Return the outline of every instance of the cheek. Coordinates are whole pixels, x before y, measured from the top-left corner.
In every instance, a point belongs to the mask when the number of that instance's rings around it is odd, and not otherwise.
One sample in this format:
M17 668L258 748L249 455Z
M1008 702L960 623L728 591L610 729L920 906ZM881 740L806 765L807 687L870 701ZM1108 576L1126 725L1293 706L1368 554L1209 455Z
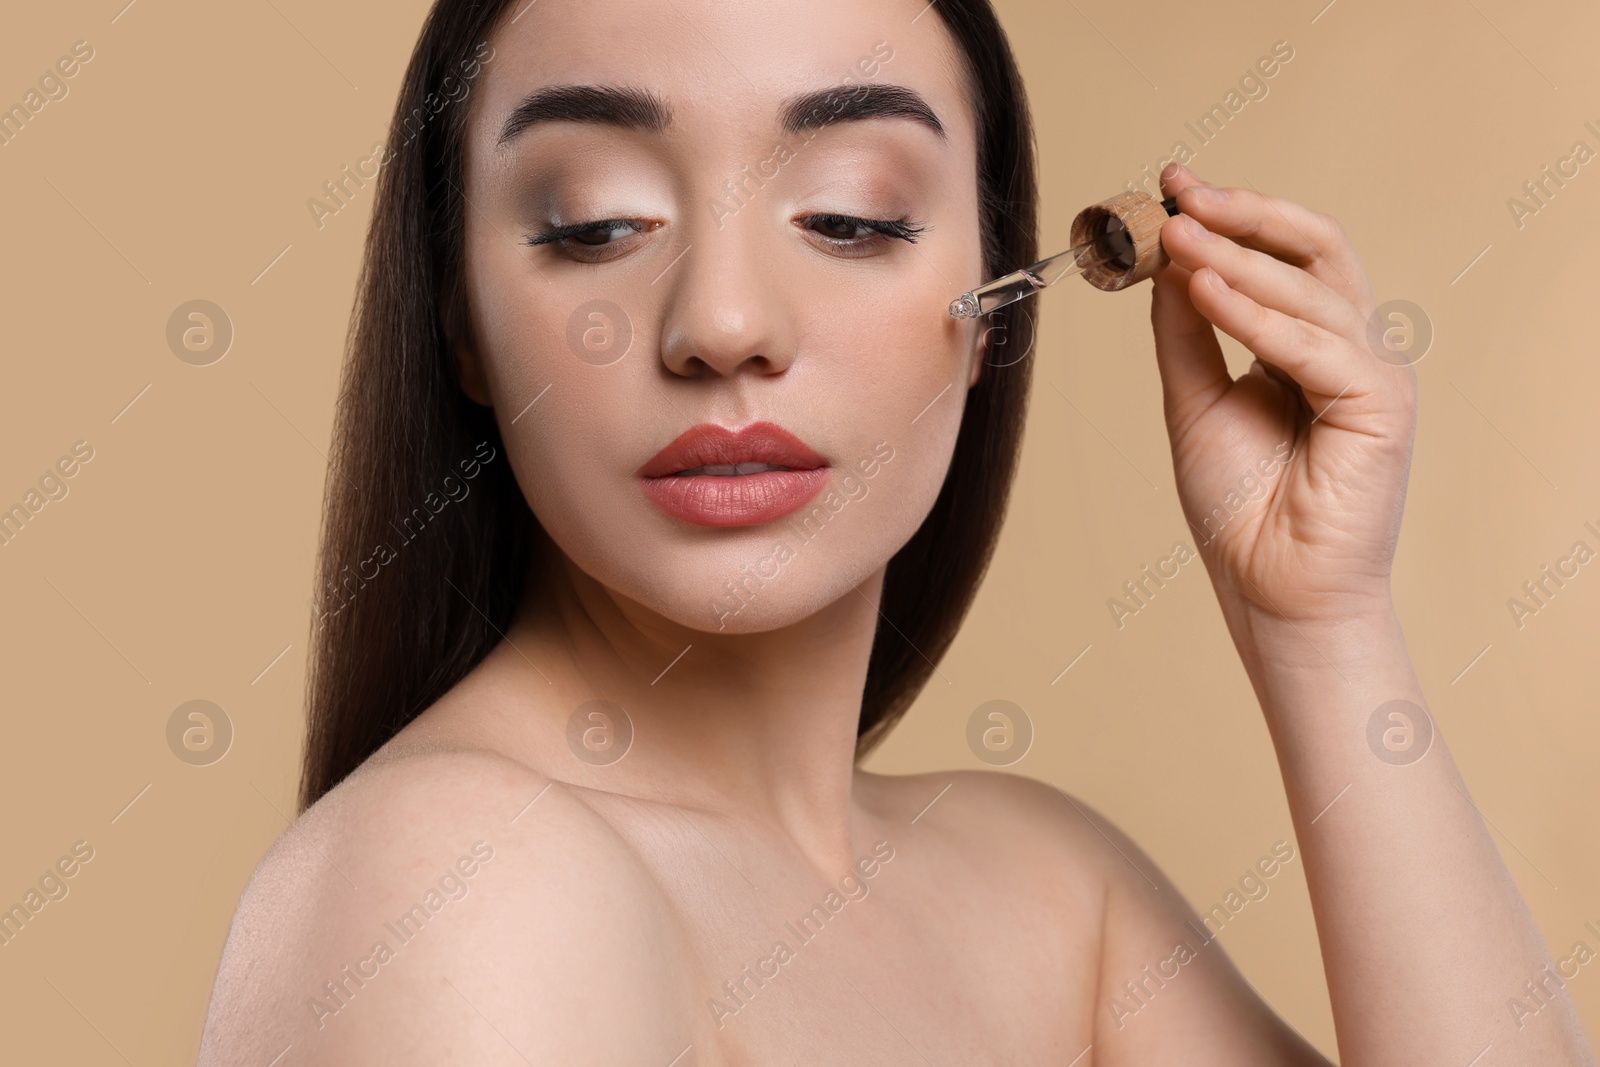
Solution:
M801 358L813 364L806 374L826 377L840 413L875 424L918 429L940 410L959 409L965 393L982 320L958 320L949 315L950 286L931 262L908 278L891 285L859 286L826 307L826 314L811 321L800 344Z
M616 360L596 355L595 336L625 337L632 324L608 320L602 308L598 318L549 299L538 279L520 285L510 270L495 284L475 291L475 328L498 427L519 485L533 512L561 545L618 523L621 489L631 489L632 449L656 430L662 404L636 365L645 355L641 337L633 337L628 351Z
M499 427L518 483L529 506L553 539L577 562L598 550L613 555L628 555L623 545L636 540L649 503L632 478L645 442L673 437L677 418L639 376L624 369L628 359L608 367L594 367L567 356L558 338L533 341L549 353L525 358L526 384L518 383L517 401L496 410Z
M953 319L938 302L940 288L920 293L918 303L880 308L856 318L852 327L837 334L828 347L834 351L814 373L832 378L824 392L833 399L838 440L854 441L854 452L838 458L841 471L858 470L858 461L871 461L874 447L885 441L895 456L871 482L897 498L896 511L915 514L907 538L933 504L952 457L967 397L977 333L974 321Z

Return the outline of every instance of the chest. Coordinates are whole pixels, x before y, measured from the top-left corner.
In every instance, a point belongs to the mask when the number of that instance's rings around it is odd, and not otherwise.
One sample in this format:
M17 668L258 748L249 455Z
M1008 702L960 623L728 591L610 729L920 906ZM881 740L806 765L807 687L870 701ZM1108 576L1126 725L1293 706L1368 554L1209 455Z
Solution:
M958 850L905 838L865 852L857 863L830 880L777 851L686 835L667 848L660 839L647 854L680 930L662 948L678 955L689 987L671 992L693 1036L693 1050L678 1065L924 1063L1001 1064L1073 1061L1090 1041L1097 966L1099 917L1033 876L971 865Z

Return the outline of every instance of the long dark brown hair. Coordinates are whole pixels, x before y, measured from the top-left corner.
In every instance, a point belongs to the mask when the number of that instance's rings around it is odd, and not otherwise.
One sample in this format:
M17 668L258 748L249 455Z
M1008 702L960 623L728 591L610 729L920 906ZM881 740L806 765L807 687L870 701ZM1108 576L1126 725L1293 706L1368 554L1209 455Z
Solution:
M471 670L503 638L530 578L556 549L532 514L507 462L492 410L472 402L461 390L450 344L466 327L462 174L466 96L495 25L512 0L436 0L407 68L385 147L357 289L329 458L308 679L308 730L300 797L301 810L315 802ZM868 753L904 714L955 637L993 554L1018 460L1033 360L1013 355L1037 319L1014 304L987 316L991 352L978 385L969 390L951 466L931 513L888 565L860 711L856 760ZM959 46L976 114L979 203L986 279L1037 261L1037 198L1031 118L1012 52L988 0L942 0L932 6Z

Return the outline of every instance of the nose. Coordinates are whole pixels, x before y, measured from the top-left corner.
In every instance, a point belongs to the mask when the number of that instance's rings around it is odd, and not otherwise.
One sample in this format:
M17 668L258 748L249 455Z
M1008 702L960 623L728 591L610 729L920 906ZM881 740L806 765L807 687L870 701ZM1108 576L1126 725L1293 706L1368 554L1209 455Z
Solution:
M773 264L781 259L775 248L763 246L780 238L767 231L765 219L734 217L693 229L688 247L657 283L669 286L662 323L661 356L664 366L683 377L729 377L740 373L777 374L788 368L794 358L793 285L773 276Z

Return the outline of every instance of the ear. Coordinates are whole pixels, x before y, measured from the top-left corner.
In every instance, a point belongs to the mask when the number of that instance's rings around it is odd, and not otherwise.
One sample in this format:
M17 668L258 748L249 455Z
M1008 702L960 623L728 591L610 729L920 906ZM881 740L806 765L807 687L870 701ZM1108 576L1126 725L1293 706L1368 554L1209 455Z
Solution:
M969 390L977 385L983 378L989 353L989 339L993 328L983 324L979 328L978 337L971 359L972 364L968 384Z
M484 407L493 407L480 358L472 345L466 341L460 341L452 346L452 353L462 390L471 400Z
M442 302L440 313L444 323L447 347L457 373L457 378L464 394L480 406L493 407L481 359L459 312L449 307L447 302Z

